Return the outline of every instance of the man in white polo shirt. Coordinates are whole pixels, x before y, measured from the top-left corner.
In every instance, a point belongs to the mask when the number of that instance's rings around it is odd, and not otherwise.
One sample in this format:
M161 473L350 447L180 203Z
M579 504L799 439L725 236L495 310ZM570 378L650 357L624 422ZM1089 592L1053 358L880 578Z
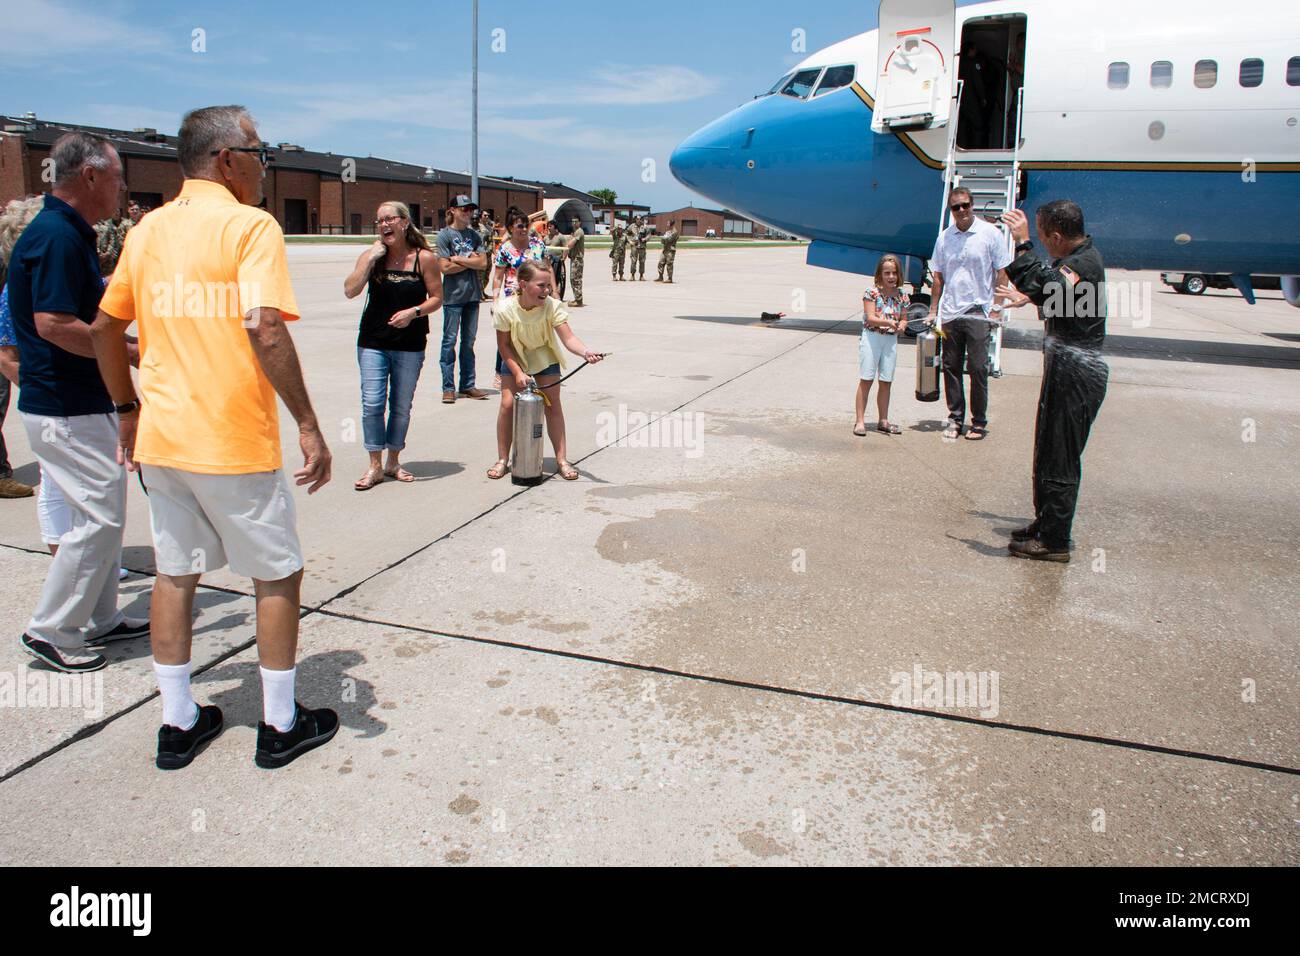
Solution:
M944 389L950 416L943 437L953 440L962 434L966 413L966 399L962 374L963 360L971 381L970 412L971 426L965 437L969 440L982 440L987 434L990 320L989 315L996 287L1006 283L1006 267L1013 258L999 229L975 216L970 190L957 186L948 197L953 223L939 234L931 259L932 283L931 319L937 318L944 335L942 350Z

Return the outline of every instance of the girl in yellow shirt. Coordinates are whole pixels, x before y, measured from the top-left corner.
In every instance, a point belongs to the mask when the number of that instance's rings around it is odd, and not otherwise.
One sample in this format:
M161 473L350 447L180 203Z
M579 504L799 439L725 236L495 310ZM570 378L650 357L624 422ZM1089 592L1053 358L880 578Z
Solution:
M502 379L501 400L497 424L498 460L487 472L489 478L498 479L506 475L513 436L513 406L515 394L527 388L529 378L533 378L551 403L545 410L546 429L554 447L558 475L567 480L576 480L579 472L568 462L564 419L558 382L564 361L559 345L592 364L600 362L604 355L589 350L572 330L562 304L552 297L554 278L549 262L529 260L519 265L517 294L507 299L495 313L494 326L502 358L498 371Z

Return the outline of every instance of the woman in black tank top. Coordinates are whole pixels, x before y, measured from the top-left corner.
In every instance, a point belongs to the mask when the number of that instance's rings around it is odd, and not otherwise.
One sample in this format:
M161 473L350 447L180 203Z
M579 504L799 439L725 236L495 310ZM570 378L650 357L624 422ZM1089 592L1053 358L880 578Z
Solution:
M379 238L360 258L345 282L345 294L352 299L365 290L368 296L361 318L357 347L361 378L363 413L363 442L370 458L368 471L355 484L356 490L367 490L388 477L407 483L415 478L400 465L400 453L404 449L414 395L424 361L430 314L440 309L442 298L441 272L422 232L410 219L409 209L402 203L387 202L379 206L376 221Z

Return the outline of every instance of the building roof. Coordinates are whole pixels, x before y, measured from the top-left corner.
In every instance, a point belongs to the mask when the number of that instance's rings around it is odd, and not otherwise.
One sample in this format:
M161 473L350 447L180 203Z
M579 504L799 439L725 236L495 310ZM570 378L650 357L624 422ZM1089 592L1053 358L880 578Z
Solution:
M654 216L675 215L685 214L693 211L711 214L727 218L744 220L751 218L727 209L719 209L689 205L673 210L653 213Z
M550 199L575 199L595 206L600 203L599 198L591 194L565 185L557 182L547 182L531 181L509 176L495 178L499 180L542 189L544 197Z
M282 169L317 172L325 176L341 176L345 158L355 160L357 178L403 182L437 182L469 188L472 177L463 173L434 169L431 179L427 174L431 167L374 157L360 157L308 150L291 144L272 146L272 166ZM0 116L0 129L24 135L29 144L49 148L63 133L75 131L91 133L111 140L121 156L177 159L178 138L152 129L122 130L40 120ZM480 186L538 191L541 186L524 180L502 179L480 176Z

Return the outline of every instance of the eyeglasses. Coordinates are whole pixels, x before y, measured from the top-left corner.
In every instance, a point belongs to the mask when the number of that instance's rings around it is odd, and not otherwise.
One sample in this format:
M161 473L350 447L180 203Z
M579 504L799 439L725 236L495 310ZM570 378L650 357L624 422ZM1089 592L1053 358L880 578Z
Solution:
M972 208L972 202L967 202L951 204L949 208L954 212L965 210Z
M257 147L226 147L222 148L234 152L256 153L263 168L269 166L271 155L270 148L263 146ZM215 156L219 155L223 149L218 149L210 151L210 155Z
M387 216L374 220L375 225L380 226L394 224L405 220L405 217L397 216Z

